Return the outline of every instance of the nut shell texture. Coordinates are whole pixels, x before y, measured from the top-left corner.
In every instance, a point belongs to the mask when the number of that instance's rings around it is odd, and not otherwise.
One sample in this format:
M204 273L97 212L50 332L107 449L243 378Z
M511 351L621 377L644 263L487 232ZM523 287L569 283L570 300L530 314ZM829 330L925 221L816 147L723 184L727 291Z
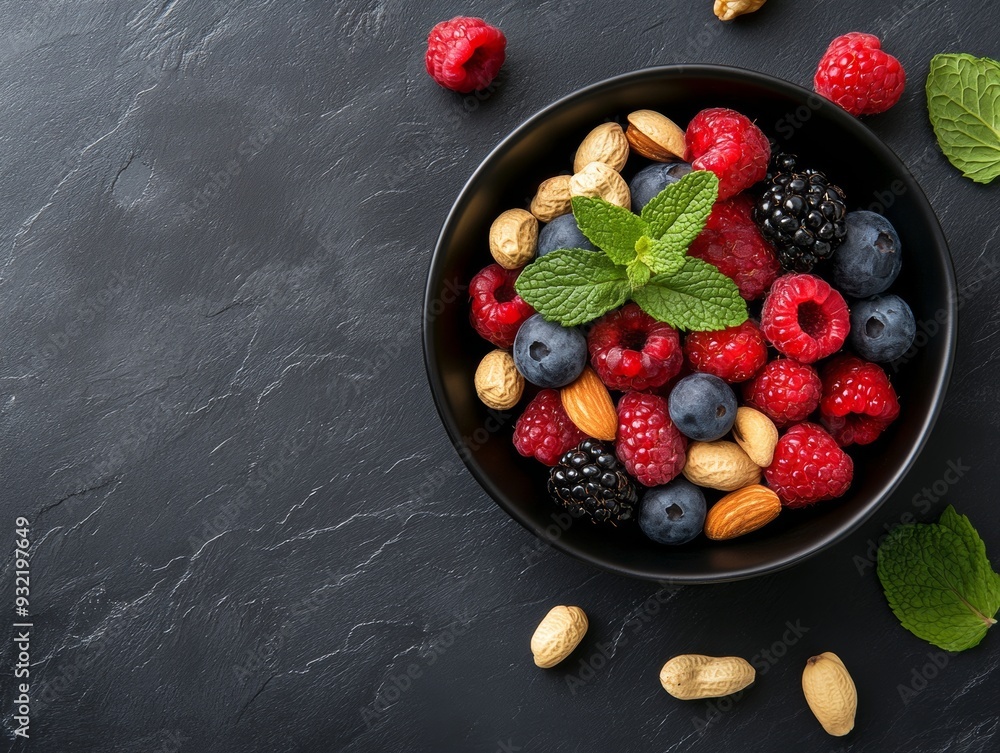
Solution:
M723 697L744 689L755 681L755 669L750 663L739 657L714 657L696 654L685 654L670 659L662 668L659 675L661 684L668 693L681 700L690 700Z
M712 442L692 442L689 446L683 474L693 484L723 491L734 491L760 482L761 470L736 443L721 440Z
M512 355L507 351L498 349L490 352L482 359L475 373L475 386L477 394L482 402L489 407L498 410L506 410L517 404L523 393L525 381L522 375L517 371Z
M497 263L506 269L517 269L526 265L534 258L537 249L539 229L538 220L528 211L521 209L510 209L498 216L491 226L489 237L490 252Z
M573 176L565 175L559 175L541 182L530 205L530 211L541 222L549 222L557 217L571 212L572 207L571 203L570 182Z
M581 608L576 606L556 606L551 609L537 627L531 639L530 645L536 666L543 668L551 668L568 657L581 641L589 627L587 616Z
M763 468L768 467L773 460L774 451L779 439L779 433L773 421L763 413L751 407L743 406L738 409L733 429L733 436L737 443L754 463Z
M576 152L574 163L574 172L578 172L591 162L602 162L616 171L620 171L626 164L629 154L629 145L622 127L618 123L608 122L598 126L587 135Z
M573 176L569 184L571 196L581 196L600 197L613 204L629 209L631 205L630 191L626 182L618 172L602 162L591 162Z
M825 652L808 660L802 676L803 693L810 708L826 732L833 736L844 736L853 730L857 706L857 692L852 678L840 658L832 652Z

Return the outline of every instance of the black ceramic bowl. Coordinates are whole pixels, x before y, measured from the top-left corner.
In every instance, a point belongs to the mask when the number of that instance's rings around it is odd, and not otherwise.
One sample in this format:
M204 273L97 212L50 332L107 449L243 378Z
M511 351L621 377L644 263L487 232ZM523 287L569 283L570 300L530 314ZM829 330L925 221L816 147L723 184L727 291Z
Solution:
M489 155L465 186L444 225L429 269L424 308L424 352L431 388L444 425L470 472L505 511L548 544L585 561L615 572L644 579L697 583L742 579L788 567L828 547L861 524L886 499L915 461L940 410L953 360L957 322L957 291L946 241L926 197L900 160L856 118L800 87L753 72L717 66L674 66L637 71L587 87L549 106L518 128ZM802 163L823 170L847 192L849 208L878 210L891 220L902 238L903 270L892 290L907 299L919 323L937 322L938 328L921 324L917 354L901 367L889 370L903 406L901 416L874 445L849 449L857 467L853 485L845 497L804 510L783 512L775 522L751 535L723 543L700 539L680 547L663 547L645 539L633 524L613 531L578 520L569 525L544 492L548 468L517 453L511 442L513 426L526 400L507 414L490 413L477 398L472 380L479 359L492 348L470 328L466 287L473 274L492 261L488 249L488 232L493 219L506 208L526 207L540 181L569 170L577 144L594 126L637 109L657 109L683 125L702 108L728 106L750 116L783 150L799 154ZM623 172L627 180L646 161L633 157Z

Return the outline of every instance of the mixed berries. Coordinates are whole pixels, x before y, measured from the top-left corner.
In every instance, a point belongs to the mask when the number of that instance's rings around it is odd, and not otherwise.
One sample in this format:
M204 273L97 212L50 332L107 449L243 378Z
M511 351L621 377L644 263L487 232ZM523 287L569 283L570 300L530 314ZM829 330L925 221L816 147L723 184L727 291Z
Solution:
M709 170L719 178L718 198L687 254L714 266L731 281L759 315L727 328L683 333L629 301L576 328L547 320L517 295L514 285L521 270L490 264L472 278L470 319L474 330L496 347L513 352L511 375L528 383L527 404L516 423L513 439L517 452L551 467L546 488L555 503L577 517L612 526L636 525L653 542L674 545L688 543L702 532L708 509L726 485L711 486L690 467L709 445L725 445L728 458L737 453L790 510L842 497L852 485L856 447L878 441L900 414L900 401L883 364L902 358L912 347L917 325L907 302L890 291L901 269L901 240L888 219L868 211L851 211L847 195L823 173L790 154L773 154L767 136L745 115L721 107L698 112L684 131L684 149L673 148L674 161L637 164L638 145L625 165L632 211L637 214L656 196L694 171ZM829 51L817 79L848 109L881 107L901 90L902 74L865 35L852 37ZM568 248L603 253L581 229L567 199L565 212L540 225L533 250L535 258ZM585 370L602 394L610 427L586 432L573 423L587 396L562 403ZM496 41L467 23L437 45L465 47L458 40L481 40L484 53L465 58L467 68L495 58ZM766 452L750 451L745 428L766 425L772 441ZM434 60L453 60L439 49ZM548 305L526 293L541 309Z

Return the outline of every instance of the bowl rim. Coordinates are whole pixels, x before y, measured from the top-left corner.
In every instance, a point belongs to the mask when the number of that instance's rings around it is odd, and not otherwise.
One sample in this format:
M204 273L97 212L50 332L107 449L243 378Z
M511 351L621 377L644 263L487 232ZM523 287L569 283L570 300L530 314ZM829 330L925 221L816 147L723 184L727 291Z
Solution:
M833 546L863 525L889 498L912 468L927 442L941 411L953 371L957 342L958 316L958 293L954 264L947 241L930 201L902 159L865 124L838 106L797 84L763 73L733 66L713 64L675 64L649 67L610 77L577 89L557 99L531 115L501 140L481 161L460 190L446 217L436 240L425 283L421 322L421 335L424 361L435 407L452 444L466 468L497 505L522 526L551 547L599 569L635 579L674 584L706 584L738 581L785 570ZM764 564L732 569L716 574L686 574L663 577L645 570L597 559L586 550L568 544L565 537L547 537L543 526L535 526L510 505L491 478L463 448L461 432L445 405L445 392L440 371L434 358L429 312L436 295L436 283L443 263L442 251L457 217L473 193L473 189L496 158L507 151L526 134L557 111L577 99L647 78L671 78L686 75L731 80L735 78L779 90L804 101L817 101L816 109L845 128L854 130L867 145L898 166L899 178L927 209L935 247L944 250L944 261L947 316L937 336L945 338L945 358L934 367L934 403L924 419L918 436L901 464L871 502L839 526L833 527L807 549Z

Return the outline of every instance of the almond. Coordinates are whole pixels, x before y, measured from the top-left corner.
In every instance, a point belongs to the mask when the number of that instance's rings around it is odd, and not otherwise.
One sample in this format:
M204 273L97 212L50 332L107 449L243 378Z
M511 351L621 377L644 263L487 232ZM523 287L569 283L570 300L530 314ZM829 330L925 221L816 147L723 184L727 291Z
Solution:
M489 245L491 253L496 262L506 269L517 269L526 265L534 258L537 248L539 228L538 220L530 213L523 209L509 209L498 216L492 224L489 235Z
M572 209L570 187L571 175L559 175L541 182L530 205L530 211L539 221L547 223L559 216L569 213Z
M629 145L623 130L619 123L609 122L600 125L593 129L584 139L576 153L574 161L574 173L579 172L590 162L601 162L609 166L616 171L621 171L627 161L629 154Z
M776 493L769 488L759 485L751 485L726 495L711 508L706 517L704 528L705 535L712 540L726 540L741 536L759 529L776 518L781 510L781 503Z
M570 179L570 196L577 196L600 197L611 203L628 209L631 203L630 192L627 183L619 173L603 162L590 162Z
M608 390L593 369L587 366L575 381L560 391L561 402L566 412L577 427L588 436L603 440L614 441L617 430L617 414Z
M651 110L638 110L628 116L629 127L626 131L626 138L630 146L639 154L649 159L662 162L668 162L684 158L686 148L684 131L666 116Z
M754 463L763 468L770 466L779 437L777 428L770 418L758 410L745 406L738 409L733 429L733 436L738 445L742 448Z
M723 491L734 491L760 482L761 470L736 443L726 441L700 442L691 442L688 449L686 463L683 470L684 476L693 484Z

